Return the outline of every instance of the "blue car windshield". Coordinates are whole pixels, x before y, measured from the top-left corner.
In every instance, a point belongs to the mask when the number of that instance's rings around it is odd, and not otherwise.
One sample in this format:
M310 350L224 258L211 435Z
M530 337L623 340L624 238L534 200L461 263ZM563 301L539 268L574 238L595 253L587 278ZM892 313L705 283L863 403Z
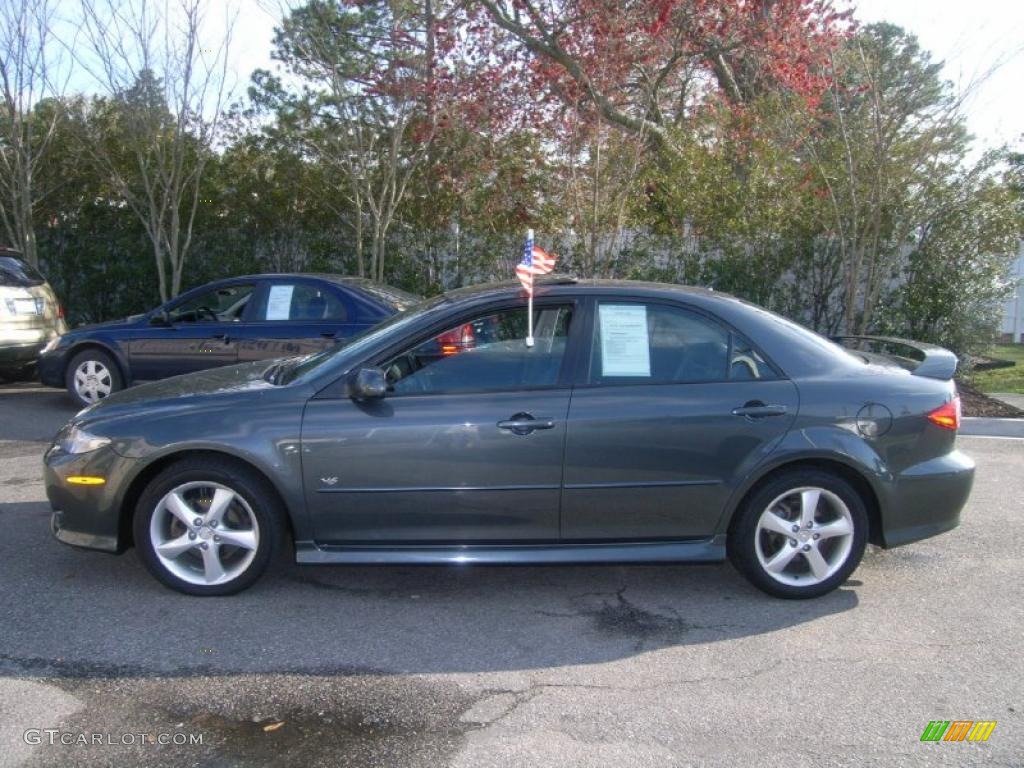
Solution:
M394 333L400 333L405 328L413 324L421 317L447 301L446 297L442 295L419 303L415 306L398 313L369 329L346 344L313 355L302 360L282 377L281 384L289 383L319 374L325 366L339 373L346 370L359 360L362 355L379 341Z

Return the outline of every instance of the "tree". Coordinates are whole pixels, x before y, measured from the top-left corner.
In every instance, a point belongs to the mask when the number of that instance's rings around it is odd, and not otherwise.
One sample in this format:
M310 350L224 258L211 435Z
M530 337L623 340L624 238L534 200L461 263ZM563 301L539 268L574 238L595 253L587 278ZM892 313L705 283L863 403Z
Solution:
M222 111L228 95L226 71L233 19L226 20L227 32L218 46L208 49L200 0L182 0L162 13L144 0L82 0L83 30L90 51L78 54L78 60L108 94L88 104L106 119L85 119L82 124L100 129L82 137L97 165L109 176L114 191L141 221L152 248L162 301L180 293L184 268L192 244L202 181L221 127Z
M437 125L432 103L437 49L437 21L432 0L420 5L373 0L369 2L338 2L334 0L313 0L289 13L275 37L275 56L307 84L302 94L285 94L278 82L259 72L256 81L276 97L279 109L289 109L316 157L339 170L355 213L353 220L358 275L367 275L363 244L364 217L369 219L371 243L368 275L378 281L384 280L386 239L411 180L426 158Z
M964 162L968 144L961 107L962 101L940 77L941 66L919 47L916 37L891 24L874 24L864 28L829 59L829 91L819 113L806 116L808 131L798 142L812 172L814 184L827 204L823 210L823 236L842 264L842 301L844 329L849 333L864 333L872 324L878 303L894 275L912 232L928 214L928 208L941 196L936 189L946 184Z
M1000 176L1008 158L1001 152L990 152L973 166L962 170L948 183L934 189L928 212L915 229L912 249L905 260L897 289L886 303L880 319L883 329L891 329L915 339L939 343L961 353L983 352L991 342L999 322L1001 303L1012 290L1006 278L1010 264L1015 255L1024 224L1017 191Z
M45 107L39 101L48 96L57 96L62 91L60 58L56 51L52 28L54 21L53 6L46 0L6 0L0 7L0 152L0 223L9 242L21 251L30 264L38 266L36 231L36 210L45 192L37 178L38 167L44 160L61 116L59 109Z
M526 0L479 0L489 20L507 35L503 43L481 38L498 64L516 75L530 77L535 88L548 98L569 105L586 102L608 123L648 138L672 155L680 151L669 128L683 126L705 105L719 100L738 110L772 90L792 92L814 104L825 87L819 66L844 33L846 15L834 11L830 0L661 0L654 2L621 2L617 0L575 0L541 4Z

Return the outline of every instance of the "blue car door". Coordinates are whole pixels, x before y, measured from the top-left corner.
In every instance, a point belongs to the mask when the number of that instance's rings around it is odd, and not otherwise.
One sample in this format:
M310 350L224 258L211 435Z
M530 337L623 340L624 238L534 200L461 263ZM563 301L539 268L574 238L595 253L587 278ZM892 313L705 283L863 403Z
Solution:
M166 314L153 314L149 323L134 332L128 344L133 381L153 380L237 362L240 333L255 286L253 282L239 282L191 292L164 307Z

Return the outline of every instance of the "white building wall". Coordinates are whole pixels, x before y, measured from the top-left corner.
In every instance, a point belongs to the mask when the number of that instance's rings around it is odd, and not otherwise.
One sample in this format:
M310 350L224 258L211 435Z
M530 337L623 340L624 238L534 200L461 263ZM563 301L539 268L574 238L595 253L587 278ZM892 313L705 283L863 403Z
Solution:
M1004 304L1001 331L1005 339L1018 343L1024 343L1024 289L1024 241L1021 241L1016 259L1012 266L1010 278L1014 284L1014 293Z

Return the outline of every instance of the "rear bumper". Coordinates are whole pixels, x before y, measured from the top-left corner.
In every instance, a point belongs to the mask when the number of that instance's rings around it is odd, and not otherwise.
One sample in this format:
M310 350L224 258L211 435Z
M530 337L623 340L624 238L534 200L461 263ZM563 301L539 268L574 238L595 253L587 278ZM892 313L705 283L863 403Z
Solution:
M973 483L975 468L974 461L958 450L911 467L899 474L889 490L889 497L882 516L882 536L884 546L888 548L902 545L940 534L958 526L961 512L969 496Z
M52 509L51 530L58 540L68 545L116 553L127 548L128 543L120 531L120 499L117 492L122 488L128 461L107 447L89 453L72 455L50 448L44 459L44 479L47 495ZM106 481L101 485L77 485L66 482L69 476L103 477Z
M41 350L45 344L44 342L18 343L0 342L0 366L5 367L12 367L26 365L35 362Z

